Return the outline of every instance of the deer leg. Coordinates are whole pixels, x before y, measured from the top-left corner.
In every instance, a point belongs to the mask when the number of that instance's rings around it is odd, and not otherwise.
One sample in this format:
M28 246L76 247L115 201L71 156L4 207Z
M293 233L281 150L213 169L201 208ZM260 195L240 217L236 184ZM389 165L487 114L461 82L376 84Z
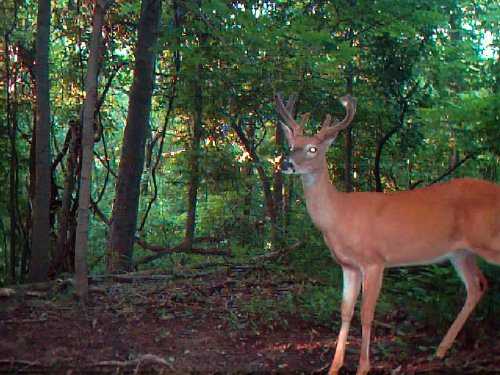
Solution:
M347 337L357 298L360 289L361 281L361 275L360 270L343 265L343 294L341 308L341 314L342 322L339 334L334 358L328 374L333 375L338 374L339 369L342 367L343 363L346 345Z
M487 288L487 282L476 263L475 255L467 250L463 250L455 253L451 258L451 262L464 283L466 288L467 294L466 300L463 307L453 323L448 330L437 349L436 354L440 358L444 357L447 351L450 347L466 321L483 295Z
M363 291L361 311L362 333L362 339L360 357L357 372L358 375L367 374L370 368L369 352L370 346L371 327L374 316L376 304L382 286L383 272L383 266L379 265L373 265L363 269Z

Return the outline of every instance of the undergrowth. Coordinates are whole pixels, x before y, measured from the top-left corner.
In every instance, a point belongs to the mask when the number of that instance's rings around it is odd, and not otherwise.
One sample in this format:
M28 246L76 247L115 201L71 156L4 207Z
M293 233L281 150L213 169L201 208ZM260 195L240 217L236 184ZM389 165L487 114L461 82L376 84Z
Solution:
M287 328L289 320L301 320L305 325L330 327L336 333L340 326L340 312L342 293L342 274L340 266L334 262L325 246L319 241L312 241L307 245L288 254L282 262L264 265L271 271L282 276L282 283L288 283L291 276L295 284L285 291L272 294L263 293L254 295L250 301L246 301L240 308L254 331L272 330L278 327ZM404 343L408 335L419 335L423 332L436 332L435 337L425 337L419 340L418 348L423 352L433 352L462 307L466 296L465 288L450 263L430 266L388 269L385 273L383 287L377 305L374 326L382 336L388 334L395 336L394 341ZM500 281L495 271L495 266L480 262L480 266L489 282L489 289L465 325L461 334L462 341L468 341L468 337L476 337L481 331L491 329L486 322L494 325L500 312ZM361 296L359 297L351 332L359 334L358 320ZM397 357L397 345L392 345L391 349L379 348L388 357Z

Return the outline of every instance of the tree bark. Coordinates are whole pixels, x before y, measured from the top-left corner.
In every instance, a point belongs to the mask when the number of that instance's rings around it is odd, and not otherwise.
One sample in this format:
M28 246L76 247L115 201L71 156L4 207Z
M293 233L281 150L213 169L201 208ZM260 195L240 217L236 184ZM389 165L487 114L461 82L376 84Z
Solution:
M73 272L74 268L73 260L74 258L74 245L69 239L69 224L71 212L72 195L75 187L76 175L76 165L78 158L78 148L77 143L79 142L80 124L78 121L70 121L68 131L70 134L69 147L63 194L61 206L56 246L56 252L55 269L57 273L64 272Z
M77 216L77 223L75 245L75 287L79 295L85 298L88 293L87 247L88 233L88 218L91 190L91 182L93 163L94 129L95 113L97 101L97 82L101 47L102 29L106 13L113 0L102 1L97 0L95 4L92 22L92 30L89 48L89 55L87 68L86 87L86 95L83 108L82 121L82 149L79 198Z
M196 68L197 73L193 87L194 91L194 109L193 130L191 146L190 166L191 168L188 189L188 206L185 239L185 245L188 249L192 247L195 234L197 200L199 185L199 172L200 144L202 136L202 121L203 109L202 84L202 68L200 64Z
M138 29L138 39L135 57L134 79L131 88L127 120L124 135L118 178L116 187L108 252L106 262L106 267L108 274L119 270L130 271L132 264L133 247L137 222L140 187L140 181L144 165L145 144L149 125L154 78L155 57L161 11L161 0L143 0L141 4L141 14Z
M352 166L353 145L352 132L352 124L347 128L345 129L344 138L344 192L352 192L353 190L352 173L353 175ZM346 86L346 94L352 94L353 89L354 69L354 65L352 61L347 65ZM349 30L348 34L348 38L352 47L353 44L352 35L352 30Z
M351 127L349 127L345 130L344 137L344 185L343 190L346 192L353 192L352 173L352 157L353 149L352 134Z
M10 92L11 79L10 70L10 54L9 52L10 38L9 34L5 34L5 46L6 80L7 84L5 85L7 102L6 103L6 114L9 139L10 152L9 159L9 198L8 209L10 221L10 244L9 271L10 281L13 282L16 280L17 246L17 226L18 222L16 213L17 209L18 193L18 165L17 142L17 133L18 129L16 120L17 116L17 109L13 109L14 105Z
M39 0L38 4L35 72L37 105L36 103L35 148L35 183L33 207L33 231L31 261L29 273L29 282L40 282L45 280L48 276L49 259L50 207L50 183L51 179L50 156L50 93L49 70L49 46L51 11L51 0Z

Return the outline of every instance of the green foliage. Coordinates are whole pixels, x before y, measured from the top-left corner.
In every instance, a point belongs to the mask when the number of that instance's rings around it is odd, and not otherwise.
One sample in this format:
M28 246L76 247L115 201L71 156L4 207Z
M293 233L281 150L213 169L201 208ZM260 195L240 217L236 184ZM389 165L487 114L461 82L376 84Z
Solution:
M388 140L381 157L382 182L384 190L406 189L419 180L424 185L445 173L450 168L450 157L456 150L459 160L474 154L450 176L475 176L499 181L498 70L498 8L491 0L472 3L396 0L343 2L323 1L238 2L234 1L175 2L164 7L151 122L151 165L146 166L142 181L139 220L146 222L137 235L149 244L174 247L183 241L187 212L187 183L189 179L195 82L203 93L203 138L200 153L196 237L217 236L231 249L233 260L250 259L270 250L270 218L264 199L263 180L255 168L261 167L272 184L282 145L276 144L277 115L272 102L274 91L299 92L298 111L313 113L305 132L315 132L327 113L342 117L343 109L336 99L349 90L360 100L353 128L355 188L363 192L374 189L374 156L379 140L396 125L398 129ZM299 181L285 180L289 208L280 212L278 225L283 247L303 244L281 258L283 263L265 266L282 277L292 275L303 284L276 297L264 294L246 307L250 322L271 328L295 317L326 326L338 321L341 290L341 272L332 259L319 232L312 225L306 211ZM9 196L0 197L0 259L9 260L11 240L17 245L17 274L20 269L23 229L29 237L30 205L30 156L32 145L34 96L32 71L36 9L33 2L20 2L16 21L12 3L5 4L0 31L10 49L0 48L2 77L10 76L10 84L3 77L0 81L2 113L12 112L0 120L0 148L10 150L9 131L16 121L18 131L15 146L19 160L16 210L23 227L16 227L16 239L10 239ZM128 91L131 86L139 3L115 2L106 21L99 85L100 95L110 84L97 117L104 134L94 145L96 154L92 195L105 217L110 218L128 101ZM53 113L52 144L54 156L62 147L70 120L78 118L83 98L91 9L87 3L55 1L50 51ZM462 286L452 269L442 266L388 272L378 311L379 316L401 320L411 330L414 322L424 322L436 330L448 325L460 307ZM93 274L103 273L109 228L98 217L91 217L89 240L89 264ZM499 295L494 266L483 267L493 286L476 312L478 319L495 321ZM200 255L171 254L140 267L174 270L209 259ZM344 150L341 138L327 155L336 185L341 187ZM67 166L65 158L54 171L55 188L61 195ZM240 124L261 162L253 161L234 127ZM11 153L0 162L0 184L9 186ZM0 264L0 283L8 283L8 260ZM135 259L152 254L136 246ZM489 34L493 41L488 51L482 43ZM54 207L54 235L57 227L59 207ZM391 315L394 305L401 306L401 317ZM232 314L235 324L247 324L243 318ZM158 140L165 125L166 131L162 149ZM6 64L6 56L10 56L10 69Z

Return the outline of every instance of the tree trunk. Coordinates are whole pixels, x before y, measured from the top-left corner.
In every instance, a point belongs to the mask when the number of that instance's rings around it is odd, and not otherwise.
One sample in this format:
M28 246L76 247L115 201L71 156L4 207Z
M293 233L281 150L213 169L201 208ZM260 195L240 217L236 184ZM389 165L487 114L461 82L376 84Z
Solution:
M345 130L344 137L344 192L353 192L352 171L353 140L352 138L352 124ZM347 67L346 84L346 94L352 94L353 88L354 70L354 66L353 62L350 62ZM352 34L352 30L349 30L348 34L347 34L350 41L351 46L353 45Z
M72 195L75 187L75 179L76 163L78 159L77 146L80 123L77 121L69 121L70 140L64 186L58 230L56 246L56 258L55 265L56 273L67 272L73 272L74 266L72 261L74 249L74 244L69 241L69 223L71 212Z
M385 145L392 135L396 133L396 132L401 126L398 124L388 131L378 142L376 152L375 154L374 167L375 189L376 192L382 192L383 190L381 179L381 172L380 165L382 152Z
M39 0L38 4L35 72L37 105L36 103L35 148L35 184L33 208L33 231L31 261L29 273L29 282L40 282L47 279L49 263L50 203L50 175L51 171L50 154L50 93L49 70L49 45L51 10L51 0Z
M352 157L353 149L352 134L351 127L349 127L345 130L344 137L344 185L343 189L345 192L349 192L353 191L352 174Z
M241 168L242 174L244 177L245 185L245 189L243 201L243 213L244 217L250 219L252 212L251 210L252 206L252 200L254 187L253 174L253 168L250 164Z
M87 247L88 233L88 218L91 190L91 182L93 163L94 132L95 110L97 102L97 83L102 34L102 29L106 12L108 8L113 2L112 0L102 1L97 0L95 4L92 22L92 30L89 48L89 55L87 68L86 87L86 95L83 108L82 121L82 149L79 198L77 217L77 224L75 246L75 286L79 295L85 298L88 293Z
M232 127L237 134L245 149L248 153L254 164L256 170L261 181L270 223L270 241L274 247L279 245L278 241L279 241L277 229L278 218L274 204L273 194L271 188L271 182L264 169L257 153L251 143L251 141L244 133L242 124L239 124L233 121Z
M137 222L140 187L140 182L144 164L145 144L149 125L154 77L155 58L161 8L161 0L143 0L141 4L141 14L138 29L138 40L135 55L135 62L134 79L131 88L127 120L125 129L114 203L108 252L106 262L107 272L111 273L120 270L130 271L132 262L133 247Z
M283 176L279 167L277 167L274 172L274 178L273 195L274 205L276 212L277 217L280 218L282 213L283 207ZM281 126L277 126L276 129L275 146L277 150L280 150L280 154L284 157L284 151L283 147L284 143L284 136L283 131Z
M10 152L9 159L9 200L8 209L10 221L10 248L9 271L10 281L13 282L16 280L17 246L17 229L18 222L16 213L18 201L18 166L17 143L17 131L18 129L16 120L17 116L12 104L14 104L11 97L10 92L11 79L10 72L9 33L5 37L6 83L5 87L7 100L6 107L7 126L9 137Z
M202 116L203 112L202 81L202 68L199 64L196 69L197 73L194 84L194 110L193 129L191 149L190 164L191 169L188 187L188 206L185 239L185 245L188 249L192 247L195 233L197 200L199 185L199 172L200 144L202 136Z

